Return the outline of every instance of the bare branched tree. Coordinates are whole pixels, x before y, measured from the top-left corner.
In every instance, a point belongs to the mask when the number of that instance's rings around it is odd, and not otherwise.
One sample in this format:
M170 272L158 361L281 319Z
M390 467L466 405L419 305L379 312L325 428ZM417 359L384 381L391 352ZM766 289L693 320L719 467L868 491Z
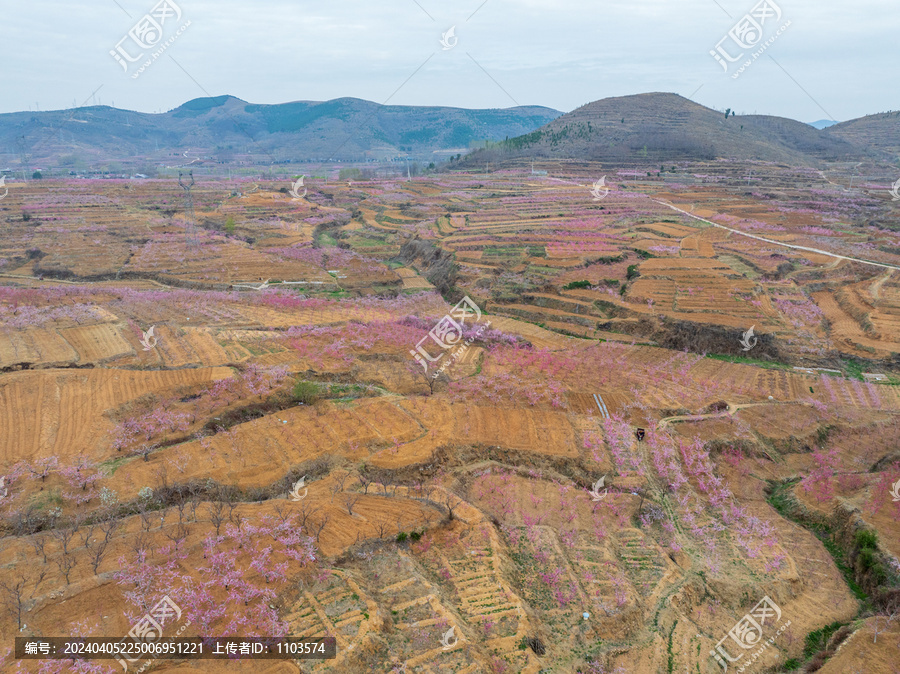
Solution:
M86 545L89 560L91 564L93 572L96 575L101 564L108 546L108 541L104 538L99 537L88 541Z
M131 548L136 557L141 551L149 552L153 546L153 540L150 533L141 531L132 539L132 544Z
M371 478L364 473L360 473L358 477L360 486L363 488L363 493L367 495L368 489L372 482Z
M67 586L70 582L70 574L77 564L77 560L74 554L61 554L54 561L59 568L60 572L65 578Z
M278 522L282 524L286 524L294 515L293 513L283 507L283 505L277 502L274 508L275 514L275 518Z
M220 530L223 523L228 519L227 510L227 504L222 501L214 501L209 506L209 516L211 524L215 527L216 532L216 536L220 536Z
M183 524L185 519L185 511L188 504L187 500L183 495L179 495L175 503L175 507L178 514L178 520L179 524Z
M152 511L149 510L147 503L141 500L139 506L139 513L143 530L149 532L152 526Z
M37 574L29 574L29 568L25 560L21 560L14 573L0 582L0 599L9 616L16 622L18 631L22 629L24 614L34 606L34 598L40 585L45 577L46 571L43 567Z
M189 530L187 526L181 522L179 522L171 527L165 532L165 536L175 544L176 550L180 549L182 542L186 539L189 534Z
M192 495L188 500L191 521L196 522L197 520L196 513L198 506L200 502L198 498Z
M305 501L302 501L299 507L297 514L301 527L306 531L307 523L310 519L319 509L313 506L309 503Z
M435 373L431 367L427 371L418 363L414 361L410 361L407 366L407 370L413 379L426 385L429 391L429 395L433 395L439 383L444 384L449 383L450 379L444 372L439 372Z
M119 527L119 521L115 519L109 519L101 524L101 529L104 534L104 541L108 544L117 528Z
M316 523L313 527L315 531L314 535L317 543L318 544L321 534L330 520L330 515L325 515L320 522Z
M46 535L42 534L37 534L30 539L30 544L34 550L36 555L41 555L43 559L43 563L47 564L47 556L45 548L47 541Z
M386 521L379 521L376 525L376 529L378 532L379 539L383 539L388 530L388 526Z
M344 495L344 502L347 509L349 515L353 516L353 508L362 496L358 493L354 492L349 492Z
M59 527L51 532L52 537L56 540L60 547L62 556L69 556L70 552L69 548L75 535L75 527Z
M443 495L441 502L448 510L448 520L451 521L454 519L454 510L462 503L457 497L447 490Z
M168 487L168 471L166 463L161 463L156 469L154 473L157 479L157 487L153 490L156 492L165 491ZM145 455L145 459L146 461L149 455Z
M96 524L89 524L81 530L82 545L86 550L89 543L95 532Z

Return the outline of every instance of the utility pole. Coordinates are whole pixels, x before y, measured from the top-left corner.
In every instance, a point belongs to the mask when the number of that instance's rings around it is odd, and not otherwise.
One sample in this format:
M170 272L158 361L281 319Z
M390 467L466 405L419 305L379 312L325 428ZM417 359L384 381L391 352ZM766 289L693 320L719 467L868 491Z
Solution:
M183 174L179 170L179 185L185 191L186 209L186 213L188 220L186 231L186 239L188 247L192 249L196 249L197 245L194 217L194 209L192 191L195 182L192 171L189 171L190 183L186 185L183 179Z
M23 181L27 181L26 176L26 172L28 160L26 149L26 139L25 134L16 138L16 143L20 158L21 167L23 172Z

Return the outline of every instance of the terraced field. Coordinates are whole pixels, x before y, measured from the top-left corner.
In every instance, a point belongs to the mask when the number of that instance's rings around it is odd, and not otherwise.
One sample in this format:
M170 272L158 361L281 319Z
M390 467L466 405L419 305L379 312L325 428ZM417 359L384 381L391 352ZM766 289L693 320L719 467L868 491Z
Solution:
M275 672L713 672L722 669L710 652L765 596L779 607L782 631L758 664L776 671L793 658L810 663L806 637L833 623L847 624L848 638L819 671L855 663L872 633L875 612L887 620L896 574L898 515L890 490L900 476L895 440L900 401L895 344L900 298L894 272L826 254L891 260L892 232L838 226L849 213L838 194L815 195L834 207L827 218L802 207L811 176L777 167L754 167L787 180L770 199L747 197L740 170L725 163L675 167L675 175L632 175L585 163L547 162L553 176L524 174L516 165L490 173L431 173L411 181L309 181L307 198L295 199L273 181L198 182L193 224L174 181L48 181L9 192L0 259L0 626L2 634L123 634L165 595L192 621L185 635L274 634L337 639L335 660L284 661ZM677 213L667 202L718 225L768 238L763 242ZM596 201L589 188L606 172L611 191ZM895 620L877 636L892 647L900 637ZM153 671L186 671L187 662L159 660ZM778 246L778 241L822 249L824 254Z

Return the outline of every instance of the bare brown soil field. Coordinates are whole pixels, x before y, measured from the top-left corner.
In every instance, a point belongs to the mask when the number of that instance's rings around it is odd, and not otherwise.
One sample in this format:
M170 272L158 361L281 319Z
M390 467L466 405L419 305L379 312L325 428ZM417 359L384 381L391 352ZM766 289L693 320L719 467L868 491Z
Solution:
M228 368L208 368L150 372L123 370L49 370L5 374L0 382L1 412L3 416L2 448L0 454L7 465L24 460L29 462L54 455L65 461L82 453L95 458L109 456L101 447L111 425L104 412L147 393L165 393L181 387L203 384L231 376Z

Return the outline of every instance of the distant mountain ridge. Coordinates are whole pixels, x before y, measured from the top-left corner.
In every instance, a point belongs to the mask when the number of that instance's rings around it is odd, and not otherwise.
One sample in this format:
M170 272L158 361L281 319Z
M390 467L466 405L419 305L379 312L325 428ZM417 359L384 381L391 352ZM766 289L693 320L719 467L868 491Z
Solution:
M855 144L886 160L895 162L900 160L900 111L889 111L874 114L836 124L824 130L826 134Z
M604 99L590 103L555 119L539 129L468 155L467 164L525 157L568 158L613 162L638 163L642 161L709 160L720 158L768 161L799 165L814 165L823 161L856 160L896 155L896 146L900 144L900 113L886 113L841 123L823 130L791 119L765 115L736 115L710 109L675 94L659 92Z
M872 159L894 162L900 159L900 112L892 111L832 124L827 119L808 124L777 116L728 114L699 105L676 94L657 92L601 99L566 113L538 106L475 110L434 106L393 106L352 98L341 98L323 102L301 101L269 105L253 104L228 95L194 99L166 113L147 114L98 105L70 110L0 114L0 168L33 169L50 166L79 170L115 163L126 169L151 171L158 165L259 164L322 161L411 160L422 162L439 161L488 140L490 146L467 157L468 164L524 157L542 157L632 163L725 158L766 161L813 166L824 161L857 161Z
M464 153L474 141L499 140L532 131L563 113L539 106L479 110L445 107L387 106L351 97L322 102L302 101L271 105L251 104L231 96L194 99L164 114L138 113L99 105L71 110L0 114L0 161L4 165L20 163L24 153L30 166L41 166L61 159L91 163L112 159L129 164L141 159L159 159L188 152L191 158L228 162L243 154L263 163L267 159L281 162L311 159L354 161L408 156L426 161L452 151Z

